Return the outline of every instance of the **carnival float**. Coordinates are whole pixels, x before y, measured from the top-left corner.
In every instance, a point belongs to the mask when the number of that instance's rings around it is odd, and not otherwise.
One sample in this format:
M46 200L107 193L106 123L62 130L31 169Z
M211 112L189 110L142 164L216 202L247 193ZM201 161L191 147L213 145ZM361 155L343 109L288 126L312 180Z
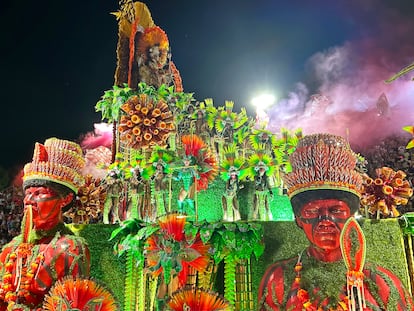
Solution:
M193 93L186 92L179 71L173 62L167 34L154 21L145 3L124 0L115 14L118 24L117 63L114 84L97 102L95 108L111 132L111 144L97 144L93 133L81 147L86 164L83 170L84 183L79 187L75 204L63 214L68 229L86 241L90 251L90 278L64 278L57 281L45 297L41 310L116 310L133 311L172 310L257 310L263 306L258 294L261 279L270 263L297 255L308 245L308 241L296 224L286 188L286 178L304 159L292 156L305 134L301 129L282 129L278 134L267 130L266 125L249 116L244 108L237 112L232 100L220 105L209 99L197 100ZM411 199L412 195L413 165L412 143L394 136L370 154L353 154L357 172L361 178L362 188L358 222L363 231L364 260L377 263L393 272L411 294L414 287L414 263L412 238L414 217ZM8 270L0 270L2 279L0 297L8 303L7 310L38 310L7 301L7 293L20 288L12 284ZM4 193L4 204L10 206L11 202L22 211L22 191L16 188ZM366 310L359 304L341 304L342 308L317 308L306 301L298 310ZM28 270L34 279L39 262ZM387 310L404 310L390 304ZM413 127L408 126L404 130L414 135ZM389 82L408 71L404 71L391 78ZM315 278L322 278L323 271L315 274Z

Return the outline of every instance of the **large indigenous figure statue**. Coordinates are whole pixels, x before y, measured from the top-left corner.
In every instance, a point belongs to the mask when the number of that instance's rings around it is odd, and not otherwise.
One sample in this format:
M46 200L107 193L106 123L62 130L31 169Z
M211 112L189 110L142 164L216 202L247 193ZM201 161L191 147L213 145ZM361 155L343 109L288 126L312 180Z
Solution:
M357 158L350 148L348 142L341 137L328 134L315 134L306 136L299 141L296 151L291 155L292 172L285 176L285 182L294 212L297 225L303 230L310 243L309 247L296 257L272 264L263 275L259 291L259 307L261 311L274 310L288 310L292 311L313 310L350 310L354 311L369 310L414 310L411 298L399 279L391 271L372 263L365 263L364 240L362 232L353 217L359 206L360 196L359 192L362 182L360 174L354 170Z
M27 164L24 168L23 185L25 193L24 202L24 214L21 234L4 247L0 255L0 310L39 310L44 297L55 282L66 276L89 276L89 251L83 239L72 235L63 223L62 212L70 208L76 197L77 191L84 181L80 171L84 163L80 146L72 142L54 138L50 138L43 144L36 143L32 162Z

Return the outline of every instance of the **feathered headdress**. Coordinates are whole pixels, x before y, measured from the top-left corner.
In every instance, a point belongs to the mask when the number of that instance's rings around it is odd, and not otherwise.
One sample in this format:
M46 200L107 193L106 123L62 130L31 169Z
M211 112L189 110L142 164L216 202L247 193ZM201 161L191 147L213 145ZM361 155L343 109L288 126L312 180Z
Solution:
M239 179L243 178L246 172L244 165L246 163L246 159L237 155L237 153L235 145L230 145L224 148L224 159L220 163L220 177L225 181L230 178L231 173L235 173L238 175Z
M255 151L257 152L248 158L248 173L249 177L253 179L254 177L260 169L264 169L267 176L271 176L274 172L275 168L272 157L265 151L263 145L259 145L260 149Z
M348 142L342 137L330 134L323 133L304 136L299 142L295 150L290 157L290 161L292 166L292 171L284 176L285 185L293 207L295 210L310 200L329 198L337 198L346 201L351 209L355 211L359 206L360 191L362 186L362 177L355 169L357 161L357 155L351 150Z
M156 147L152 152L150 159L148 160L148 164L149 164L144 170L143 175L150 177L151 176L156 172L156 169L157 165L161 165L163 168L163 172L167 174L171 173L171 169L170 167L173 162L175 159L175 154L170 150L164 148L158 147Z
M253 129L251 135L249 136L249 140L251 144L251 146L255 149L259 149L259 148L262 144L266 144L269 143L272 150L276 143L276 138L274 134L270 131L262 129Z
M327 189L336 189L354 193L359 197L362 184L362 178L360 174L354 170L357 160L357 155L351 150L348 142L342 137L330 134L314 134L303 137L299 142L294 153L290 157L293 171L285 176L284 180L288 189L288 195L291 197L301 192L310 190Z
M44 144L36 143L32 161L24 166L23 186L25 187L36 184L36 182L49 181L63 185L77 193L78 189L84 184L84 178L82 175L81 171L85 164L85 162L81 148L78 144L70 141L54 138L48 138Z
M137 51L138 55L142 56L145 62L148 57L148 53L150 49L156 46L159 48L160 54L160 63L158 64L160 68L164 66L167 62L168 53L169 49L169 43L167 35L159 26L153 26L155 27L146 28L143 33L138 42Z

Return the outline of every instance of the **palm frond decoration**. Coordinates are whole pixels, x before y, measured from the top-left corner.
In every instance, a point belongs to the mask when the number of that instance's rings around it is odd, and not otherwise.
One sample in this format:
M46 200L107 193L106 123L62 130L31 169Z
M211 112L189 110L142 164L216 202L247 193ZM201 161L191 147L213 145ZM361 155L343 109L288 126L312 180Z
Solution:
M390 83L404 75L405 75L409 72L410 72L414 70L414 61L413 63L404 68L394 75L386 80L385 81L386 83ZM412 79L414 82L414 77Z
M409 133L414 137L414 126L406 126L402 128L404 129L402 130L404 130ZM410 140L406 146L406 149L409 149L414 148L414 138L411 140Z
M144 245L147 238L152 234L159 229L158 227L148 226L142 220L134 219L128 219L121 223L122 224L111 233L110 241L118 239L114 245L114 253L120 257L122 256L126 256L126 261L125 265L126 269L125 278L124 301L123 305L125 311L144 311L145 305L143 301L145 300L143 287L145 275L144 274L144 265L145 261L144 252ZM136 310L136 303L138 300L139 309Z
M218 113L218 109L214 106L213 101L211 98L207 98L209 99L205 99L203 103L200 104L200 107L204 107L204 108L206 112L206 121L211 131L214 128L216 120Z
M215 251L212 256L216 264L224 260L224 296L231 305L234 306L235 300L236 266L239 261L243 259L249 259L254 255L257 259L262 255L264 250L263 233L263 228L261 224L252 222L248 223L240 222L231 223L225 222L220 222L216 223L201 223L199 231L202 242L211 244Z

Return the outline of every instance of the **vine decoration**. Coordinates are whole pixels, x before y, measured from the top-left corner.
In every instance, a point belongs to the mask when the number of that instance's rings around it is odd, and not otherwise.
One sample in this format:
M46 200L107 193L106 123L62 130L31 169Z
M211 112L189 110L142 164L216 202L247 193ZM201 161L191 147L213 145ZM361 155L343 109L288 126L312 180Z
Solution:
M144 267L145 261L144 252L145 240L155 231L159 229L152 226L147 226L144 221L137 219L128 219L121 223L121 225L112 232L109 240L112 241L117 240L114 245L114 253L118 255L118 257L126 257L125 293L124 296L124 311L136 311L135 306L137 300L142 308L137 311L144 311L145 304L142 302L145 301L143 286L144 280Z
M231 305L235 304L236 265L240 260L249 259L254 254L257 260L264 252L263 229L259 223L249 222L250 223L242 222L229 223L225 222L211 223L204 222L200 224L200 237L204 243L212 244L211 255L217 265L223 260L225 264L224 277L224 298L228 300Z

